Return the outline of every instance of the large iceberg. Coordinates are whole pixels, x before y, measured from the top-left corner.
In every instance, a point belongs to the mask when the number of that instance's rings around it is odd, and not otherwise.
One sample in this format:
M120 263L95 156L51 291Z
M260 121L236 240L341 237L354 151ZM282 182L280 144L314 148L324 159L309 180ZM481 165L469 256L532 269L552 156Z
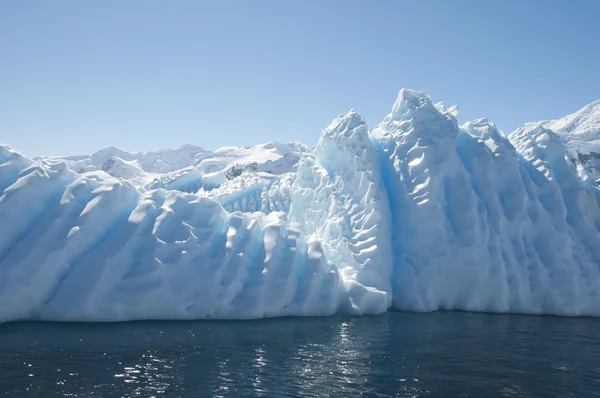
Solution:
M529 124L507 136L484 118L458 126L456 108L433 103L425 94L403 88L389 115L370 132L363 118L353 111L339 116L324 131L315 148L301 147L280 173L244 168L233 174L193 166L164 175L146 187L99 170L77 173L64 162L42 158L34 161L5 146L0 146L0 321L21 320L117 321L143 319L234 319L285 316L329 315L341 311L353 314L379 314L391 308L423 312L442 309L540 314L600 316L600 189L566 157L562 139L542 124ZM138 170L139 159L110 162L129 172Z

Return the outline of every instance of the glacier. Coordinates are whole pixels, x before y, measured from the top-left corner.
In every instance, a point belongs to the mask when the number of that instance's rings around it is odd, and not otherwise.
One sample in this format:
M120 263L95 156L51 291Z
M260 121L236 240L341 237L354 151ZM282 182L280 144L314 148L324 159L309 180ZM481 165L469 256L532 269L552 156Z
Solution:
M379 314L391 309L421 312L455 310L574 316L600 316L600 190L581 165L572 162L562 134L553 132L547 122L529 124L507 135L485 118L458 125L458 108L432 102L424 93L403 88L386 118L371 130L354 109L333 119L313 148L297 143L226 149L213 152L189 146L182 156L168 152L177 166L167 165L159 155L118 153L114 147L103 156L31 159L2 144L0 148L0 320L115 321L151 319L247 319L282 316L323 316L341 312L358 315Z
M577 111L560 119L544 121L537 123L555 132L564 144L568 155L572 162L579 165L586 171L585 176L591 178L596 182L600 182L600 99L589 104Z

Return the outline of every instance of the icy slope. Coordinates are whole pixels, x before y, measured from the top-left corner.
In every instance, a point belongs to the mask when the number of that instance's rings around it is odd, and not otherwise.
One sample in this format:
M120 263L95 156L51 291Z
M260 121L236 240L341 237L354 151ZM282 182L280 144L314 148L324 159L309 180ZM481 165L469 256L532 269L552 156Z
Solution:
M291 315L327 315L340 311L356 314L378 314L392 307L411 311L432 311L437 309L600 316L600 192L595 185L583 180L567 157L560 136L538 125L530 125L507 136L484 118L459 127L456 120L457 108L434 104L421 92L402 90L389 115L369 133L363 119L353 111L339 116L324 131L315 148L300 155L297 170L279 175L246 169L230 180L226 172L192 167L163 182L168 189L201 181L192 194L159 188L146 191L102 171L76 174L63 163L31 160L0 145L0 319L113 320L145 319L248 318Z
M566 146L570 158L574 163L582 165L586 172L596 181L600 178L600 100L589 104L578 111L561 119L539 122L542 126L555 132Z

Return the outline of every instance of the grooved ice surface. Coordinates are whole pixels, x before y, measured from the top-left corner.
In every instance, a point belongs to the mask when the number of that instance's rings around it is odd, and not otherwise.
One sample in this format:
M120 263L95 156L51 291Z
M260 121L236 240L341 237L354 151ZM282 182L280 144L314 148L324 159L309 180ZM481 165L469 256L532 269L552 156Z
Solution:
M431 311L441 309L569 315L600 315L600 197L598 188L566 157L562 138L539 124L530 124L507 136L484 118L458 126L458 108L433 103L424 93L403 89L388 116L371 131L354 110L339 116L325 129L315 148L293 152L292 163L280 171L264 170L249 163L233 169L192 166L160 176L153 186L142 187L131 175L137 175L139 159L113 160L106 166L128 174L118 179L101 170L77 173L56 159L31 160L5 146L0 146L0 321L31 319L105 321L148 319L257 318L275 316L329 315L339 311L355 314L377 314L393 308L415 311Z

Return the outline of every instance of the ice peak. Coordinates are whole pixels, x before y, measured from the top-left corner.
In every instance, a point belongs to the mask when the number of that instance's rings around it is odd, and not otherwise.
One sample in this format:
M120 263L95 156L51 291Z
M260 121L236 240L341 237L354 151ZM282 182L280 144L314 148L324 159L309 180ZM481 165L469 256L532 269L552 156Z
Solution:
M459 109L458 105L454 105L450 107L447 110L449 114L456 118L458 118L459 113Z
M365 156L370 159L372 147L369 137L369 132L365 120L355 110L351 110L343 114L338 115L324 131L315 148L315 156L327 169L333 164L338 164L344 161L346 155L351 154L352 159L356 155L360 157ZM342 156L339 155L346 154Z
M371 131L371 137L380 139L386 136L401 135L410 134L415 139L421 138L430 142L440 139L455 139L459 131L458 124L455 115L457 115L458 109L452 106L452 112L446 108L443 102L434 104L428 96L422 92L409 89L402 89L399 93L396 101L393 106L391 113L386 116L382 122Z
M14 151L10 145L6 144L0 144L0 154L5 153L10 153L14 152Z
M393 106L391 116L392 120L401 120L411 118L414 111L420 108L429 106L435 108L425 93L410 89L403 88L401 89Z
M487 117L483 117L483 118L476 119L468 123L475 125L486 125L490 124L488 119Z
M514 148L504 133L496 127L496 125L484 117L470 121L461 126L461 129L470 135L479 139L486 141L491 139L494 144L492 145L488 143L494 153L498 153L497 146L513 152Z
M528 152L528 148L537 154L535 155L544 159L564 159L565 149L559 137L551 130L538 123L529 123L524 127L518 129L509 135L509 139L518 151L522 153ZM543 149L541 152L539 148Z
M338 115L323 132L323 135L332 138L339 135L343 135L348 136L360 129L364 130L364 134L367 134L367 130L366 123L363 117L358 114L354 109L352 109L345 113Z
M435 107L440 113L449 115L456 119L457 118L459 113L459 109L457 105L454 105L450 107L446 107L445 103L444 101L440 101L434 104Z
M0 162L3 162L15 155L17 152L14 151L10 145L4 144L0 144Z

